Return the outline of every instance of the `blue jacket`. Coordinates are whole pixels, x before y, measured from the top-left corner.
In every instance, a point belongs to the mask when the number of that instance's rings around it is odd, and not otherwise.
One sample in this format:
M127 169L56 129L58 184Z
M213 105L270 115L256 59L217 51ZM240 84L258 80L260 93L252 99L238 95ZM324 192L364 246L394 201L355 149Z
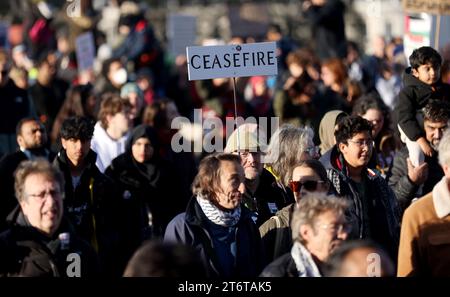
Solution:
M218 256L214 247L211 235L206 226L211 223L203 212L195 197L190 200L185 212L178 215L168 224L163 241L180 242L193 247L197 250L207 270L209 277L223 277L224 275L220 266ZM242 207L241 217L236 226L235 238L236 242L236 257L235 259L233 277L257 277L264 267L264 260L261 241L258 229L251 217L251 213L247 208Z

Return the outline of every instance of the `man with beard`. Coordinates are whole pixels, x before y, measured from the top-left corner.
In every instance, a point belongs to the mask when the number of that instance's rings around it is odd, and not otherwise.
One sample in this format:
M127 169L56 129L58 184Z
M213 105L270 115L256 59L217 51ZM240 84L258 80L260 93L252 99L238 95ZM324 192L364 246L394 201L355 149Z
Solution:
M242 204L252 211L252 217L258 227L261 225L278 211L289 204L279 192L276 187L273 187L271 182L267 182L267 178L262 176L263 170L263 165L261 161L262 154L260 142L258 140L257 131L253 131L250 125L239 127L239 134L236 129L229 137L224 151L230 153L240 156L245 175L245 191L243 195Z
M17 200L14 193L14 172L22 161L29 160L33 160L38 157L46 158L48 161L52 161L55 155L46 148L47 140L47 135L45 130L41 123L36 118L23 118L17 125L16 129L17 141L20 150L4 156L0 162L0 193L2 193L2 197L0 200L0 231L4 230L6 221L6 217L17 205Z
M340 245L345 240L346 240L350 230L350 226L345 219L345 212L348 205L347 201L332 196L328 196L324 193L310 193L299 201L293 213L291 225L292 231L293 245L291 251L287 253L275 260L265 268L261 275L264 277L319 277L323 275L322 269L332 251Z
M352 227L352 231L349 235L350 239L372 239L383 247L394 260L396 256L398 245L400 226L400 213L395 195L386 182L377 172L367 167L373 147L372 126L368 121L359 116L348 116L341 120L335 132L336 144L333 148L329 157L320 160L327 170L328 176L338 196L350 201L350 206L346 215Z
M436 153L430 157L425 155L425 162L415 168L408 157L409 155L408 149L405 145L396 155L393 164L391 177L389 179L389 184L394 191L401 207L403 211L408 207L413 199L431 192L433 188L443 177L444 173L438 161L438 147L444 132L447 128L450 117L450 103L443 100L432 100L423 108L424 121L423 126L425 133L425 138ZM418 191L421 187L422 191Z

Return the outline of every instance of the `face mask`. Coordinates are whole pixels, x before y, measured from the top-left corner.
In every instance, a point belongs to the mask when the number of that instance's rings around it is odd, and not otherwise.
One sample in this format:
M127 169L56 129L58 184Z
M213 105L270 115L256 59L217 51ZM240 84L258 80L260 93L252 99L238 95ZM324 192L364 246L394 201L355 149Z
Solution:
M114 83L118 85L122 85L126 83L127 79L127 72L124 68L120 68L113 74L112 79Z

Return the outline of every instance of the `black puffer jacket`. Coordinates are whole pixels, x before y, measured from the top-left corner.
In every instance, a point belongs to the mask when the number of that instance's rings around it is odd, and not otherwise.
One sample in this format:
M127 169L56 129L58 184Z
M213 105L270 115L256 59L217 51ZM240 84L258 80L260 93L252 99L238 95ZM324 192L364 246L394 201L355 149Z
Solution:
M8 222L11 227L0 235L0 276L52 277L68 277L76 275L68 275L68 272L74 273L77 272L75 260L80 262L80 277L92 277L98 275L99 271L99 264L97 256L94 250L85 241L81 240L74 234L69 222L63 218L60 226L53 237L50 238L39 232L29 224L18 206L8 217ZM59 235L64 233L68 238L68 242L59 240ZM75 252L79 257L73 256L68 255Z
M397 113L398 123L406 135L410 140L415 141L419 138L424 136L423 128L417 120L417 115L421 116L421 109L432 99L442 99L450 101L450 85L439 82L431 86L421 81L411 74L411 68L407 68L404 73L403 82L404 87L399 94L398 104L393 111Z
M408 170L406 158L410 157L406 146L396 153L394 160L392 169L388 183L395 193L398 201L403 212L408 207L411 202L411 200L417 197L421 197L426 194L432 191L433 187L441 180L444 175L442 168L439 164L437 154L432 157L425 156L425 162L428 164L429 170L428 178L423 185L422 193L416 193L419 189L419 185L414 184L408 177Z
M365 189L366 197L361 197L354 182L349 178L343 156L338 152L336 144L332 149L330 154L326 154L329 159L324 158L325 154L320 160L327 170L328 178L334 187L337 196L347 199L350 203L350 207L346 214L347 220L352 224L352 230L349 238L356 239L368 238L368 234L370 234L370 238L382 245L389 253L392 257L396 257L399 242L400 230L400 210L394 193L383 178L373 170L366 168L364 172ZM369 223L364 218L364 209L367 208Z

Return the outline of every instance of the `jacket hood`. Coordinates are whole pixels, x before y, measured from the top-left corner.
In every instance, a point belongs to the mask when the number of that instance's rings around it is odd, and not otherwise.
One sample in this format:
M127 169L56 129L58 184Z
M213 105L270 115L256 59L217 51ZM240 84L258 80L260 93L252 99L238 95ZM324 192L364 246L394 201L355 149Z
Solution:
M349 176L348 173L346 164L343 156L338 150L336 144L333 148L328 151L320 158L320 162L324 165L325 169L333 169L339 172L342 172L345 176ZM367 166L365 171L367 174L368 179L372 179L378 176L378 174Z
M348 115L344 111L338 110L333 110L326 113L322 119L320 123L319 130L319 135L321 143L320 145L321 153L325 153L326 152L333 147L334 143L334 134L336 122L337 118L342 115Z
M86 168L90 169L91 168L95 165L97 157L97 153L90 149L86 157ZM58 154L57 157L57 161L58 159L59 163L68 168L69 167L69 163L67 155L65 149L61 149Z

